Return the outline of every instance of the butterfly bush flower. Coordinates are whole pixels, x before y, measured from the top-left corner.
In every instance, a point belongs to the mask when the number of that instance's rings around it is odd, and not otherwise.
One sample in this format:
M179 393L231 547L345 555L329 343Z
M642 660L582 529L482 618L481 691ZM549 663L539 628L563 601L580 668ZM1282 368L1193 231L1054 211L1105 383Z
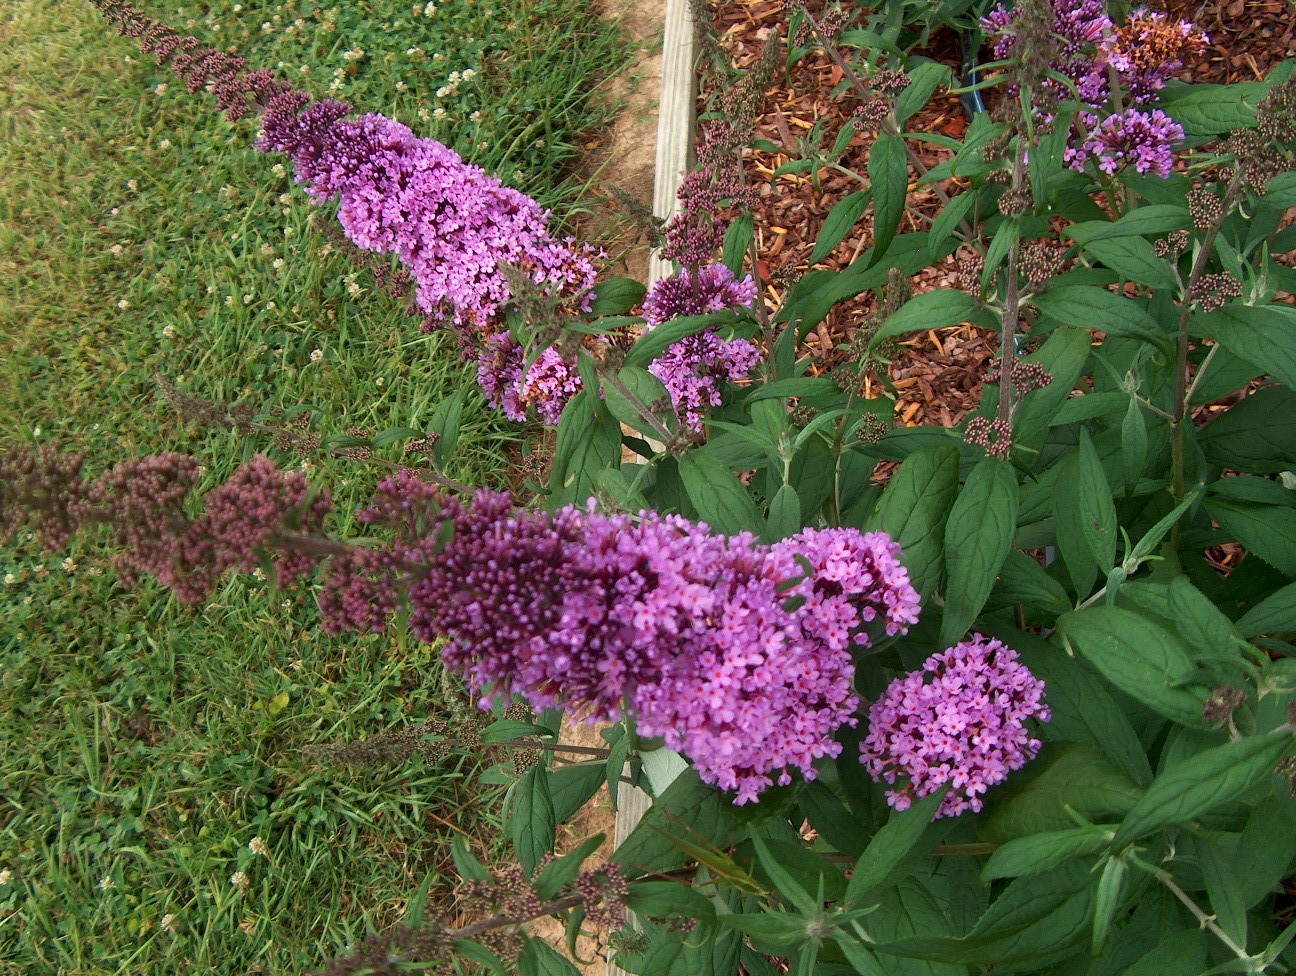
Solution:
M722 403L719 383L743 380L760 359L760 352L754 344L744 339L725 340L713 329L677 341L649 365L649 370L663 383L684 426L694 432L701 431L705 410ZM650 289L643 302L644 316L650 330L673 318L751 306L756 297L756 286L750 275L738 282L728 267L719 262L683 270L678 274L658 281Z
M410 550L408 540L366 551L365 562L337 561L320 600L329 629L373 629L377 606L384 615L404 605L413 634L428 643L446 638L442 659L488 701L499 695L522 694L537 710L558 705L591 720L614 720L633 712L641 735L660 737L691 760L703 781L737 793L736 803L750 802L774 782L789 783L794 773L813 779L815 760L841 752L831 737L838 728L856 722L851 651L868 644L868 627L900 634L917 619L918 599L889 537L850 530L810 530L770 547L745 534L722 536L686 519L646 512L634 517L568 507L554 513L517 511L504 493L480 492L468 503L443 499L433 520L422 494L412 507L446 544L433 558ZM407 596L394 598L402 572L411 580ZM389 480L382 488L389 496L411 488Z
M1122 113L1110 115L1099 124L1080 146L1066 150L1064 158L1073 169L1082 170L1087 162L1092 161L1105 173L1112 174L1125 165L1132 165L1138 173L1151 173L1162 178L1169 177L1173 164L1173 147L1185 137L1184 129L1161 110L1146 111L1131 107Z
M900 787L887 791L887 803L898 811L948 785L950 789L936 814L937 818L982 810L982 794L1037 755L1042 743L1026 727L1027 719L1049 720L1052 714L1043 702L1044 684L1019 662L1017 653L998 640L973 633L971 638L927 659L922 668L892 682L869 710L869 732L860 746L861 760L873 779Z

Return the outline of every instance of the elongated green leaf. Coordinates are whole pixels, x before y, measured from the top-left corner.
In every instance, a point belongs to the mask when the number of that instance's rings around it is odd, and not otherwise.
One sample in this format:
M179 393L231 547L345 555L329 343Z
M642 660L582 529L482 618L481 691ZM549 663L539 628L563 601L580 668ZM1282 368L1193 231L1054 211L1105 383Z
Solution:
M815 248L808 260L808 264L816 264L829 256L851 231L860 219L872 198L872 191L868 188L850 194L836 204L825 220L817 239Z
M800 501L796 489L790 484L784 484L779 488L771 502L767 526L763 536L768 542L774 542L795 534L803 527Z
M557 823L549 791L547 773L541 765L536 765L529 770L515 786L508 827L509 835L521 864L528 875L532 875L541 858L552 851Z
M844 898L844 905L849 908L859 907L872 890L886 883L893 882L892 872L914 849L930 824L945 795L944 789L913 804L907 811L893 813L886 824L879 829L857 861Z
M566 885L576 880L586 859L600 847L606 835L599 833L587 839L570 852L554 860L541 870L533 882L533 888L542 900L554 897Z
M1032 299L1043 314L1061 323L1104 332L1111 336L1141 339L1164 348L1168 346L1167 336L1143 307L1132 300L1115 294L1096 285L1058 285Z
M1290 577L1296 577L1296 510L1286 506L1256 505L1210 497L1204 504L1207 513L1218 522L1228 537L1241 543L1248 551Z
M895 237L903 214L908 191L908 162L902 138L883 132L878 135L870 152L868 163L868 169L874 204L874 244L870 266L878 263L885 255Z
M658 378L642 367L626 366L619 371L617 378L638 404L629 399L618 387L609 382L603 385L604 398L609 410L619 422L651 438L658 439L661 435L651 421L640 413L639 404L672 433L677 427L678 421L669 393Z
M464 391L458 391L453 395L440 401L435 409L427 425L427 436L435 435L432 451L434 459L443 467L449 463L459 440L463 409Z
M1116 849L1132 843L1162 827L1188 823L1224 804L1235 802L1252 787L1273 773L1274 768L1283 757L1293 751L1294 741L1289 733L1280 732L1241 738L1200 752L1160 774L1122 822L1112 843Z
M626 354L624 365L645 367L661 355L673 344L682 339L722 325L732 324L738 320L734 312L726 310L698 315L681 317L661 324L644 333Z
M1194 837L1193 844L1205 882L1210 908L1221 928L1241 946L1247 943L1247 920L1242 889L1245 880L1232 872L1232 859L1218 844L1201 837Z
M1231 857L1229 871L1237 879L1243 910L1250 910L1281 885L1282 879L1288 876L1291 863L1296 854L1296 835L1291 818L1277 797L1271 795L1256 806L1243 829L1238 845Z
M1119 529L1111 490L1087 429L1081 429L1079 452L1078 512L1084 540L1101 573L1106 575L1114 564Z
M1141 408L1135 399L1131 397L1122 426L1122 458L1124 470L1126 495L1132 492L1147 463L1148 451L1148 439L1147 426Z
M1111 926L1120 902L1120 891L1126 868L1125 862L1121 858L1109 857L1105 862L1096 892L1094 922L1092 940L1092 950L1095 955L1099 954L1107 942Z
M1242 637L1249 638L1264 634L1270 635L1296 632L1296 583L1292 583L1275 592L1250 609L1242 618L1238 620L1236 625Z
M974 298L965 292L951 289L937 289L916 296L899 309L884 322L870 341L871 346L883 340L915 331L922 331L960 324L975 314L977 307Z
M933 61L922 61L909 70L909 83L897 98L895 112L897 124L903 128L906 122L924 106L939 88L949 86L952 80L950 68L946 65Z
M591 316L625 315L632 308L641 302L646 293L645 285L632 278L614 278L599 283L594 290L594 301L590 311Z
M1098 241L1114 240L1134 236L1156 234L1191 228L1191 219L1186 205L1156 204L1138 207L1114 222L1102 221L1090 221L1074 224L1066 229L1066 234L1082 245Z
M1242 399L1225 411L1198 433L1197 440L1208 460L1217 465L1248 473L1269 474L1291 469L1296 462L1296 390L1272 384Z
M682 834L681 823L716 847L723 848L732 844L736 835L737 825L732 803L717 790L702 783L695 771L689 769L678 776L662 795L658 797L638 825L612 855L612 859L623 866L629 876L633 877L645 872L669 870L686 862L689 858L680 847L664 837L664 833Z
M525 949L518 960L518 976L580 976L580 970L569 960L558 952L543 939L533 936L528 941Z
M943 208L932 223L929 233L933 246L937 246L948 239L959 225L974 208L976 201L976 192L969 191L959 195Z
M1079 827L1016 838L1002 845L991 855L981 872L981 879L987 882L1000 878L1026 876L1050 871L1076 858L1096 854L1109 843L1104 831L1116 829L1114 825L1096 827Z
M1083 459L1078 446L1056 465L1057 474L1051 499L1054 529L1059 553L1078 596L1083 597L1092 591L1099 572L1098 561L1088 541L1089 536L1085 524L1081 484Z
M780 380L770 383L752 387L744 402L753 403L764 399L796 397L804 398L827 397L839 395L841 391L837 382L828 377L799 376Z
M754 235L754 215L747 210L731 223L725 234L723 245L723 262L736 278L742 278L744 262Z
M549 783L551 802L553 806L555 819L559 823L565 823L595 794L605 781L605 766L599 762L575 763L554 769L549 772Z
M1256 106L1270 86L1263 82L1224 84L1199 84L1170 86L1160 96L1161 107L1182 126L1189 138L1214 136L1231 130L1253 126L1256 120Z
M1152 244L1142 237L1132 235L1113 239L1091 240L1084 245L1084 251L1103 265L1111 269L1126 279L1156 288L1169 290L1177 287L1177 279L1166 261L1155 255Z
M945 606L940 638L943 647L957 642L981 612L1009 549L1015 532L1018 504L1018 484L1012 467L1005 461L986 459L977 464L959 493L949 517L944 544L947 579Z
M1180 686L1194 671L1191 654L1178 637L1154 622L1134 612L1113 606L1093 606L1064 615L1058 620L1058 627L1072 645L1116 687L1163 715L1190 728L1205 728L1201 713L1206 697L1203 689Z
M679 458L679 473L689 497L702 519L717 531L727 534L757 530L763 522L749 493L732 471L709 457L691 451Z
M1296 310L1286 305L1250 305L1234 303L1211 313L1194 315L1190 321L1192 334L1212 337L1231 353L1272 375L1290 388L1296 388Z
M944 534L949 512L957 493L959 451L952 447L923 448L911 455L894 474L879 503L875 526L885 531L902 547L902 560L908 569L914 586L925 596L937 587L943 570Z
M1052 578L1034 558L1011 548L999 570L999 576L994 582L989 602L998 607L1020 603L1033 610L1040 610L1055 616L1070 609L1072 605L1063 586Z

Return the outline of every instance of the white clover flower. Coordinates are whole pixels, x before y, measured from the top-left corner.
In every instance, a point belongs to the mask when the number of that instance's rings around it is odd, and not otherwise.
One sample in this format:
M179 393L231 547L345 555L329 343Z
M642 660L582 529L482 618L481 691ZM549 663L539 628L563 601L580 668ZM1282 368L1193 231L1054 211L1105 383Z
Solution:
M434 2L428 2L423 8L423 15L427 17L431 17L436 13L438 8Z
M274 253L275 250L273 246L268 243L262 243L259 248L259 251L262 256L269 256Z
M356 282L351 282L347 287L348 294L353 298L359 298L363 292L363 288Z
M469 118L472 122L476 123L480 122L482 118L482 114L480 110L476 110L470 114Z
M353 61L357 61L365 57L365 51L359 48L355 48L344 52L343 59L349 62Z
M11 870L7 868L0 870L0 885L8 885L13 878L13 874Z
M426 107L420 107L417 112L417 114L421 121L426 122L430 121L431 116Z
M168 339L174 338L176 331L174 324L167 324L162 330L162 336Z
M266 303L265 308L266 311L275 311L277 308L277 304L273 300Z
M107 891L115 889L117 886L114 880L109 876L104 876L99 883L98 886L102 891Z
M65 572L70 574L75 572L77 568L77 562L71 557L67 557L62 562L62 566Z
M293 200L291 193L286 192L279 195L278 200L279 203L285 205L291 204Z
M263 837L257 836L249 840L248 847L252 854L263 857L269 858L269 848Z
M234 303L234 299L232 295L230 296L226 296L224 300L224 305L227 307L232 307Z
M166 94L168 87L166 83L161 83L155 86L154 91L155 95L162 96Z
M283 258L275 258L272 263L272 267L276 270L282 270L285 265L285 262Z
M279 178L284 178L287 174L286 168L280 163L275 163L271 168L274 175Z
M469 68L462 71L462 80L467 81L471 81L477 73L476 69Z
M448 86L443 86L437 89L436 93L436 97L441 98L446 96L452 92L452 87Z
M265 581L266 576L263 570L258 567L253 569L252 574L254 578L259 581Z
M12 572L8 572L4 577L3 581L6 586L14 585L17 581L17 576ZM1 880L0 883L4 883Z
M134 179L127 180L127 185L128 189L132 192L138 192L138 181Z
M310 354L310 358L312 362L317 363L321 362L324 358L324 353L322 349L316 347Z
M248 888L251 882L250 878L244 871L237 871L229 877L229 881L231 885L241 890Z
M168 138L164 138L158 144L160 149L168 149L171 147L171 143Z
M124 311L130 308L130 302L126 299L122 297L116 304L119 309Z
M243 295L242 301L245 306L250 305L254 300L254 295L249 293Z
M178 931L179 926L178 917L174 914L165 914L160 921L160 927L164 930L172 932Z
M109 248L114 257L120 257L124 251L123 245L119 243L115 243Z
M385 386L385 380L383 376L378 376L375 381L376 386L381 387Z
M445 118L447 114L444 108L439 107L434 110L432 114L433 118L440 120Z
M402 93L408 91L408 85L403 81L398 81L395 86L396 90Z

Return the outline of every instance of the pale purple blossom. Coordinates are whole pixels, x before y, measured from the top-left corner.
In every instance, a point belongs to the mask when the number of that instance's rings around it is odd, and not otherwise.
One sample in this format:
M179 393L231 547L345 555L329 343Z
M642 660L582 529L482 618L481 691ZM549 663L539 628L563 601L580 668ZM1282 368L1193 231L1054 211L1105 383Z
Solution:
M1131 108L1122 113L1109 116L1096 126L1079 146L1067 149L1064 158L1073 170L1083 170L1087 162L1094 161L1101 171L1111 175L1124 166L1132 165L1138 173L1151 173L1162 178L1169 177L1174 162L1173 147L1186 137L1183 128L1162 111Z
M1044 684L1019 662L1017 653L998 640L974 633L969 639L927 659L923 668L893 681L869 710L869 732L860 746L862 763L875 780L900 787L887 791L887 803L897 810L906 810L912 802L950 786L935 817L956 816L968 810L980 812L986 790L1002 782L1037 754L1042 744L1027 728L1028 720L1049 721L1052 715L1043 701Z

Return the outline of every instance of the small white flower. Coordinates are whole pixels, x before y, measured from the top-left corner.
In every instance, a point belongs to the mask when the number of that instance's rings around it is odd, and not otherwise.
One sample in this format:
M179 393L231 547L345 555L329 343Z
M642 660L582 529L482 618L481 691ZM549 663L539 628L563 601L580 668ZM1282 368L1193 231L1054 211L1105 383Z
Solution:
M279 195L278 200L280 204L287 205L291 203L293 199L291 193L286 192Z
M385 385L385 380L382 376L378 376L375 381L376 386L381 387Z
M469 117L471 122L478 123L482 120L482 114L480 110L478 110L471 113Z
M167 324L162 330L163 337L169 339L174 338L176 331L174 324Z
M159 924L162 929L173 932L178 931L179 925L177 916L173 914L167 914L162 917Z
M123 298L116 303L117 307L121 310L126 310L130 307L130 303L127 299Z
M75 572L77 568L77 564L72 557L67 557L62 562L62 566L65 572L70 574Z
M115 243L110 247L110 251L115 257L119 257L124 253L124 249L123 245L119 243Z
M169 149L171 146L171 141L167 138L163 138L159 143L159 148L164 149Z
M217 290L216 286L212 284L208 284L206 287L206 294L210 295L214 294Z
M254 295L249 293L250 294L244 294L242 299L244 306L250 305L254 299Z
M242 4L235 4L232 9L236 13L242 12L243 8Z
M127 180L127 185L128 189L132 192L138 192L138 181L134 179Z
M119 215L121 209L115 207L110 210L110 215L115 216Z
M273 31L273 26L271 22L267 21L261 24L261 33L269 33Z
M272 267L276 270L282 270L285 264L284 258L275 258L272 262Z
M8 885L13 878L13 874L11 870L7 868L0 870L0 885Z
M224 305L227 307L232 307L234 303L234 299L232 295L228 296L224 299Z
M438 62L443 61L445 58L444 54L437 52L432 55L432 62Z
M324 358L324 353L322 349L316 348L310 354L310 358L312 362L317 363L321 362Z
M272 171L275 176L279 178L284 178L287 174L286 168L281 163L277 163L272 166Z
M291 226L285 226L283 231L284 237L292 237L295 233L295 228Z
M232 886L241 889L246 889L250 884L250 878L244 871L238 871L231 875L229 881Z
M395 86L396 90L402 93L408 91L408 85L403 81L398 81Z
M258 836L248 842L248 847L252 854L263 857L269 858L269 848L265 841L262 837Z
M33 429L33 437L38 439L41 435L42 431L41 427L38 426Z
M13 585L17 582L17 577L14 573L10 572L5 575L3 582L6 586ZM5 874L8 873L6 868ZM0 881L0 883L4 883L4 881Z
M431 116L426 107L420 107L417 112L418 117L424 122L430 121Z
M265 311L275 311L277 308L277 304L273 301L266 302Z
M347 291L352 298L359 298L363 292L363 288L356 282L351 282L347 287Z
M104 876L97 886L102 890L107 891L115 889L117 886L114 880L108 876Z
M258 568L253 569L252 574L254 578L259 581L264 581L266 578L264 571L258 567Z
M423 15L427 17L433 16L437 10L437 5L433 2L428 2L423 8Z
M154 87L154 91L155 95L162 96L166 94L168 87L166 83L161 83Z
M462 73L462 79L465 81L471 81L477 73L475 69L470 68L464 70Z
M452 88L448 84L447 86L443 86L437 89L436 93L436 97L441 98L446 96L452 93Z
M433 118L440 120L445 118L447 114L444 108L438 107L432 113Z

